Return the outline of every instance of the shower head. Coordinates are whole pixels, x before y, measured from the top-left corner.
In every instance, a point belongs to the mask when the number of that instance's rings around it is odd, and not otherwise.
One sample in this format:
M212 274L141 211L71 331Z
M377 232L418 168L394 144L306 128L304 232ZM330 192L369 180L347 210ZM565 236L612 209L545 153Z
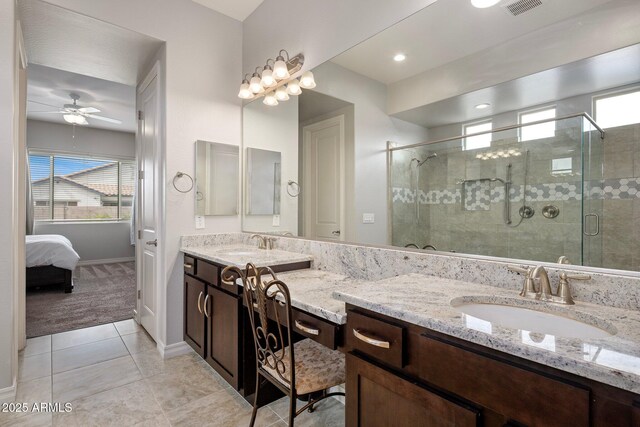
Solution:
M436 155L438 154L434 153L429 155L425 158L426 159L420 160L417 158L412 158L411 162L415 161L417 162L417 166L419 167L421 166L429 160L438 156Z

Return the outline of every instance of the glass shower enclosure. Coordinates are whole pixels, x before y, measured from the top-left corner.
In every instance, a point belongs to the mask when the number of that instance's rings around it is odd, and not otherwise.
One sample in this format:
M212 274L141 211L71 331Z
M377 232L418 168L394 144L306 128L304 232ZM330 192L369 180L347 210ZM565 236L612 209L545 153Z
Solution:
M602 238L603 200L606 196L603 172L604 133L586 113L572 115L429 142L404 146L388 142L390 233L391 243L396 246L550 262L556 262L563 255L573 264L602 266Z

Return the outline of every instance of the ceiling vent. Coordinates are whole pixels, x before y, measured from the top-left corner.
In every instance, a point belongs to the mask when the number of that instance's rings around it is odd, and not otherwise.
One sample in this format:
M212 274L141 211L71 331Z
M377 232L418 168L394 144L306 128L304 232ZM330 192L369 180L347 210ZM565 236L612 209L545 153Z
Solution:
M540 0L518 0L502 6L506 12L513 16L517 16L522 14L542 5L544 1Z

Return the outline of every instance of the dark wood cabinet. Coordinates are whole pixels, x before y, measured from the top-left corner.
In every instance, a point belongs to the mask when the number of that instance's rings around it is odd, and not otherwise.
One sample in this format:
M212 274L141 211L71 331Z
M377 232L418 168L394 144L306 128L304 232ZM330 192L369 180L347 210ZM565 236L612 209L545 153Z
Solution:
M202 310L202 306L206 293L206 284L199 280L185 274L184 279L184 337L186 342L203 358L205 354L205 326L204 315Z
M456 402L453 398L415 383L352 354L347 354L347 372L346 395L348 411L347 410L347 426L370 427L404 426L465 427L479 426L480 410L462 402Z
M230 384L237 390L240 384L239 359L241 354L238 350L239 344L240 301L238 297L227 293L213 286L207 286L207 302L205 306L207 333L207 344L205 360Z
M410 426L472 425L497 427L510 426L640 427L640 399L636 394L542 365L386 316L348 305L347 310L346 340L347 356L346 420L348 427L385 425ZM353 334L353 330L360 331L364 341Z

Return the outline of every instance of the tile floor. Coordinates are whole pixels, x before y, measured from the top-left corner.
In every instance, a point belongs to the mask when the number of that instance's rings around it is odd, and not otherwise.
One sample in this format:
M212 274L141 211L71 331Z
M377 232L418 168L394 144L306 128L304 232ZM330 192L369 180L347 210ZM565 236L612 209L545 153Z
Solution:
M132 319L120 322L30 339L20 357L16 402L36 403L45 402L70 402L73 409L68 413L0 413L0 426L146 426L248 426L252 407L220 377L200 357L193 353L166 360L161 359L153 341ZM305 413L296 418L296 426L344 426L344 405L334 399L329 399L320 404L314 414ZM286 426L288 400L284 398L259 410L256 426Z

